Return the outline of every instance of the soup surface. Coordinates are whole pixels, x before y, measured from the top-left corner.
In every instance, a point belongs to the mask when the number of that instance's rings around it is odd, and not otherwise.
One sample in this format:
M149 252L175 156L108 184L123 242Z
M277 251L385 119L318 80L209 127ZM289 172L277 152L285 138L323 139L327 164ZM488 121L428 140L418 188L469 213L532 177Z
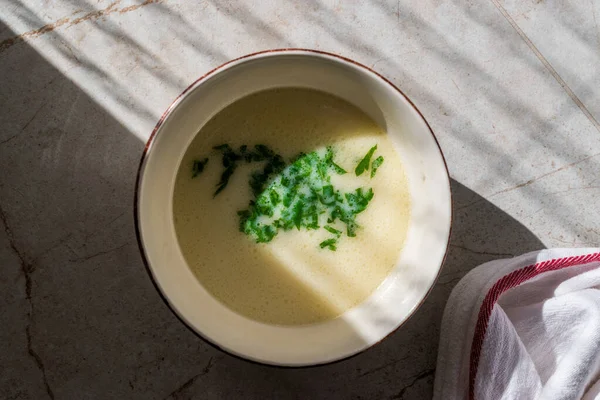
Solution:
M385 131L363 112L346 101L319 91L296 88L286 88L259 92L238 100L214 116L199 132L186 151L177 174L173 202L174 223L179 244L187 263L201 284L218 300L237 313L260 322L283 325L309 324L333 319L362 302L383 282L397 262L406 235L410 214L410 203L407 184L401 161ZM236 150L245 145L251 150L256 145L265 145L281 156L288 166L302 153L317 152L322 158L329 146L335 163L348 173L330 173L331 185L343 193L354 193L358 187L365 193L372 188L372 197L365 209L356 215L355 236L348 236L347 227L339 221L328 221L328 213L318 214L318 229L281 229L267 242L257 243L256 238L241 231L238 211L247 209L255 196L249 184L252 172L264 170L264 162L239 162L225 187L215 196L215 191L224 171L222 153L213 147L225 144ZM357 176L355 169L375 145L377 145L367 171ZM194 160L206 161L203 170L193 178ZM384 160L372 177L373 164L376 157Z

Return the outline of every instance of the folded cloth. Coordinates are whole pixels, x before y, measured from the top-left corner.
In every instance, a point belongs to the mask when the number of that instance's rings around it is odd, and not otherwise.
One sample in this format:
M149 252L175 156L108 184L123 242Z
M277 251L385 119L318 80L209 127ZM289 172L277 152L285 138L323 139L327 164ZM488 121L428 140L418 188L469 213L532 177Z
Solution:
M556 249L530 253L515 258L491 261L472 270L454 288L444 311L434 388L434 399L491 399L600 399L600 248L590 249Z

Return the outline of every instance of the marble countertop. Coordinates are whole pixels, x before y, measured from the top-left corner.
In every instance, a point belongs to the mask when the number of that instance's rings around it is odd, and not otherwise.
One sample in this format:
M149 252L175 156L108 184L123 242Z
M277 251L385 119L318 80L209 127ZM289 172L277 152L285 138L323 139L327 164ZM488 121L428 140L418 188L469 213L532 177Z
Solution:
M431 398L441 317L450 290L464 274L482 262L547 247L578 247L600 243L600 1L562 2L550 0L419 1L329 0L282 1L88 0L0 0L0 105L0 303L0 399L214 399L221 398L268 399L414 399ZM146 139L165 108L192 81L226 60L259 50L285 47L303 47L335 52L369 65L399 86L422 111L435 132L447 159L452 179L454 222L448 259L432 294L406 325L377 346L347 361L315 368L290 370L256 365L226 355L204 343L179 321L160 298L145 270L136 243L132 210L135 174Z

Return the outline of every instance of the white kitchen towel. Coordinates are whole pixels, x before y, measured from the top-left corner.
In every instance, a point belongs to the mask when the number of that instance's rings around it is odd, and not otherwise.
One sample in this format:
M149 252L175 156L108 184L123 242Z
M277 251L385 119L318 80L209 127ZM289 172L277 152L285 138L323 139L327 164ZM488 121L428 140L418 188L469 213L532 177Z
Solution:
M513 399L571 399L600 400L600 248L590 249L556 249L530 253L515 258L491 261L472 270L454 288L444 311L434 388L434 400L463 399L488 400Z

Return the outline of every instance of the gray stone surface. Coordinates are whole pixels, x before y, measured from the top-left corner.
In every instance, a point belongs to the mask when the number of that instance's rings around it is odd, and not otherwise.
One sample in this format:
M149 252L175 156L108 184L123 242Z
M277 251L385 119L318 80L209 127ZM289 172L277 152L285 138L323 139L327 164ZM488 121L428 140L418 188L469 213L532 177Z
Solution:
M165 1L0 0L1 17L0 32L0 234L0 399L154 399L279 398L415 399L431 397L441 316L451 288L469 270L484 261L546 247L592 246L600 243L600 163L599 98L600 11L597 2L517 1L317 1ZM295 370L268 368L236 359L208 346L177 320L160 298L144 268L135 241L132 211L135 172L144 144L155 122L175 96L197 77L226 60L257 50L290 46L315 48L339 53L374 67L403 89L427 117L444 150L451 173L455 215L449 255L440 279L428 299L406 325L374 348L354 358L328 366Z

